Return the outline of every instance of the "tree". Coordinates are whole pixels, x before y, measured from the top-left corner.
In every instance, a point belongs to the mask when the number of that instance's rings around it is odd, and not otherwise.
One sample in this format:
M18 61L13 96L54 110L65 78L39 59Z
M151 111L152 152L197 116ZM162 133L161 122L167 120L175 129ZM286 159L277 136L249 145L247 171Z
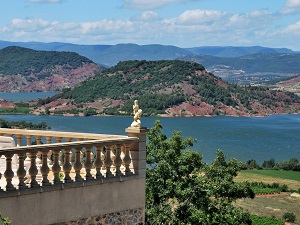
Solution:
M262 167L265 168L270 169L274 168L276 164L274 158L271 159L263 162Z
M192 146L195 141L193 138L183 138L180 132L174 132L172 136L168 139L162 130L162 126L160 122L156 121L153 128L151 128L148 135L149 141L147 147L147 156L146 201L146 224L170 224L174 225L203 224L251 224L250 215L241 209L232 206L232 202L241 197L254 197L254 194L248 183L236 183L232 180L239 170L239 164L235 159L225 160L226 156L220 151L217 152L217 156L214 162L207 166L202 160L202 155L198 152L186 149Z

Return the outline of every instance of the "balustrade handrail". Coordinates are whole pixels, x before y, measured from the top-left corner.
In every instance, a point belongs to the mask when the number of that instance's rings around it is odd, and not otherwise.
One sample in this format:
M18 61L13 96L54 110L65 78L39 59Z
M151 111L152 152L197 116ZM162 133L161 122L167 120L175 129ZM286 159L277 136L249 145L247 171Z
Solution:
M60 150L66 148L84 147L88 147L109 144L120 144L125 143L130 144L135 142L139 139L138 138L132 137L127 137L121 138L120 137L113 139L93 140L81 141L63 142L59 143L43 144L36 145L9 147L8 147L1 149L0 150L0 154L4 155L10 153L16 154L21 153L25 151L27 152L34 151L41 151L44 149L56 150Z
M88 133L70 132L52 131L40 130L36 130L18 129L4 128L0 128L0 135L24 135L39 136L50 137L71 138L90 139L104 139L111 138L111 139L119 137L125 137L121 135L103 134Z

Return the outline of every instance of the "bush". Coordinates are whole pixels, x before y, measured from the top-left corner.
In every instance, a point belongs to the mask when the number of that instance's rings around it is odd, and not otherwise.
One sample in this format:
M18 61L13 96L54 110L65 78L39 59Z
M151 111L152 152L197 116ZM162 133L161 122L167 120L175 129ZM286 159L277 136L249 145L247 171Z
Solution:
M0 222L4 223L2 224L5 225L10 225L11 223L11 222L8 217L3 217L0 213Z
M251 215L250 217L252 222L252 225L284 225L284 221L280 220L277 220L277 219L273 217L259 216L255 215Z
M283 214L283 219L287 222L293 222L291 223L295 222L296 218L295 214L291 212L287 212Z

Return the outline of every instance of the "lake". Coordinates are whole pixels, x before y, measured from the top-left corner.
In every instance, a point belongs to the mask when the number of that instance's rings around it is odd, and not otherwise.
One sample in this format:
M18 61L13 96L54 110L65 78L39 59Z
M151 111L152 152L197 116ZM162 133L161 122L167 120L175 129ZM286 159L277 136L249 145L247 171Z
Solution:
M184 137L192 137L198 140L191 149L199 151L204 157L204 161L208 163L212 162L215 157L216 150L221 149L228 157L234 157L241 161L246 161L250 159L255 159L261 164L264 160L268 160L272 158L277 162L295 157L300 160L300 114L292 115L274 115L266 117L230 117L226 116L210 117L189 117L191 118L178 117L174 118L142 117L142 126L150 128L153 126L155 120L160 120L163 126L164 133L169 137L172 135L173 131L181 131ZM93 133L116 134L126 135L125 130L132 122L132 117L75 117L53 116L17 115L1 115L0 118L12 121L17 121L24 120L28 122L39 123L44 121L56 131L84 132Z

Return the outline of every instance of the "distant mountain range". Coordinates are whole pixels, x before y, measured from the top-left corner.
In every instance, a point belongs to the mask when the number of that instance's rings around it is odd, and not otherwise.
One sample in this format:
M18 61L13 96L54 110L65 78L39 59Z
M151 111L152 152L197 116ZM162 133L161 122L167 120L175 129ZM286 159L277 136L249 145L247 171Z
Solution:
M121 61L134 60L146 60L150 61L157 60L171 60L178 59L188 61L194 61L200 63L210 72L231 83L241 84L239 85L258 84L265 83L274 80L285 79L289 77L295 76L300 74L300 53L286 48L270 48L258 46L243 47L225 46L208 46L189 48L180 48L175 46L154 44L150 45L125 44L109 45L80 45L76 44L55 42L51 43L33 42L14 42L0 41L0 49L9 46L18 46L36 50L74 52L89 59L100 66L107 67L112 67Z
M298 53L286 48L270 48L258 46L244 47L238 47L230 46L226 47L222 46L208 46L189 48L180 48L175 46L154 44L150 45L125 44L109 45L81 45L68 43L54 42L50 43L34 42L16 42L0 41L0 49L9 46L18 46L28 48L35 50L60 51L66 51L75 52L90 59L97 64L109 67L116 65L119 61L136 60L166 60L179 59L191 55L207 55L219 57L224 57L228 58L233 57L237 57L254 54L267 53L272 53L276 54L281 53ZM205 65L203 66L207 67L209 66Z
M244 47L230 46L204 46L202 47L187 48L187 50L189 50L193 53L197 55L209 55L219 57L238 57L248 55L266 53L270 54L283 53L297 53L287 48L272 48L257 46Z

